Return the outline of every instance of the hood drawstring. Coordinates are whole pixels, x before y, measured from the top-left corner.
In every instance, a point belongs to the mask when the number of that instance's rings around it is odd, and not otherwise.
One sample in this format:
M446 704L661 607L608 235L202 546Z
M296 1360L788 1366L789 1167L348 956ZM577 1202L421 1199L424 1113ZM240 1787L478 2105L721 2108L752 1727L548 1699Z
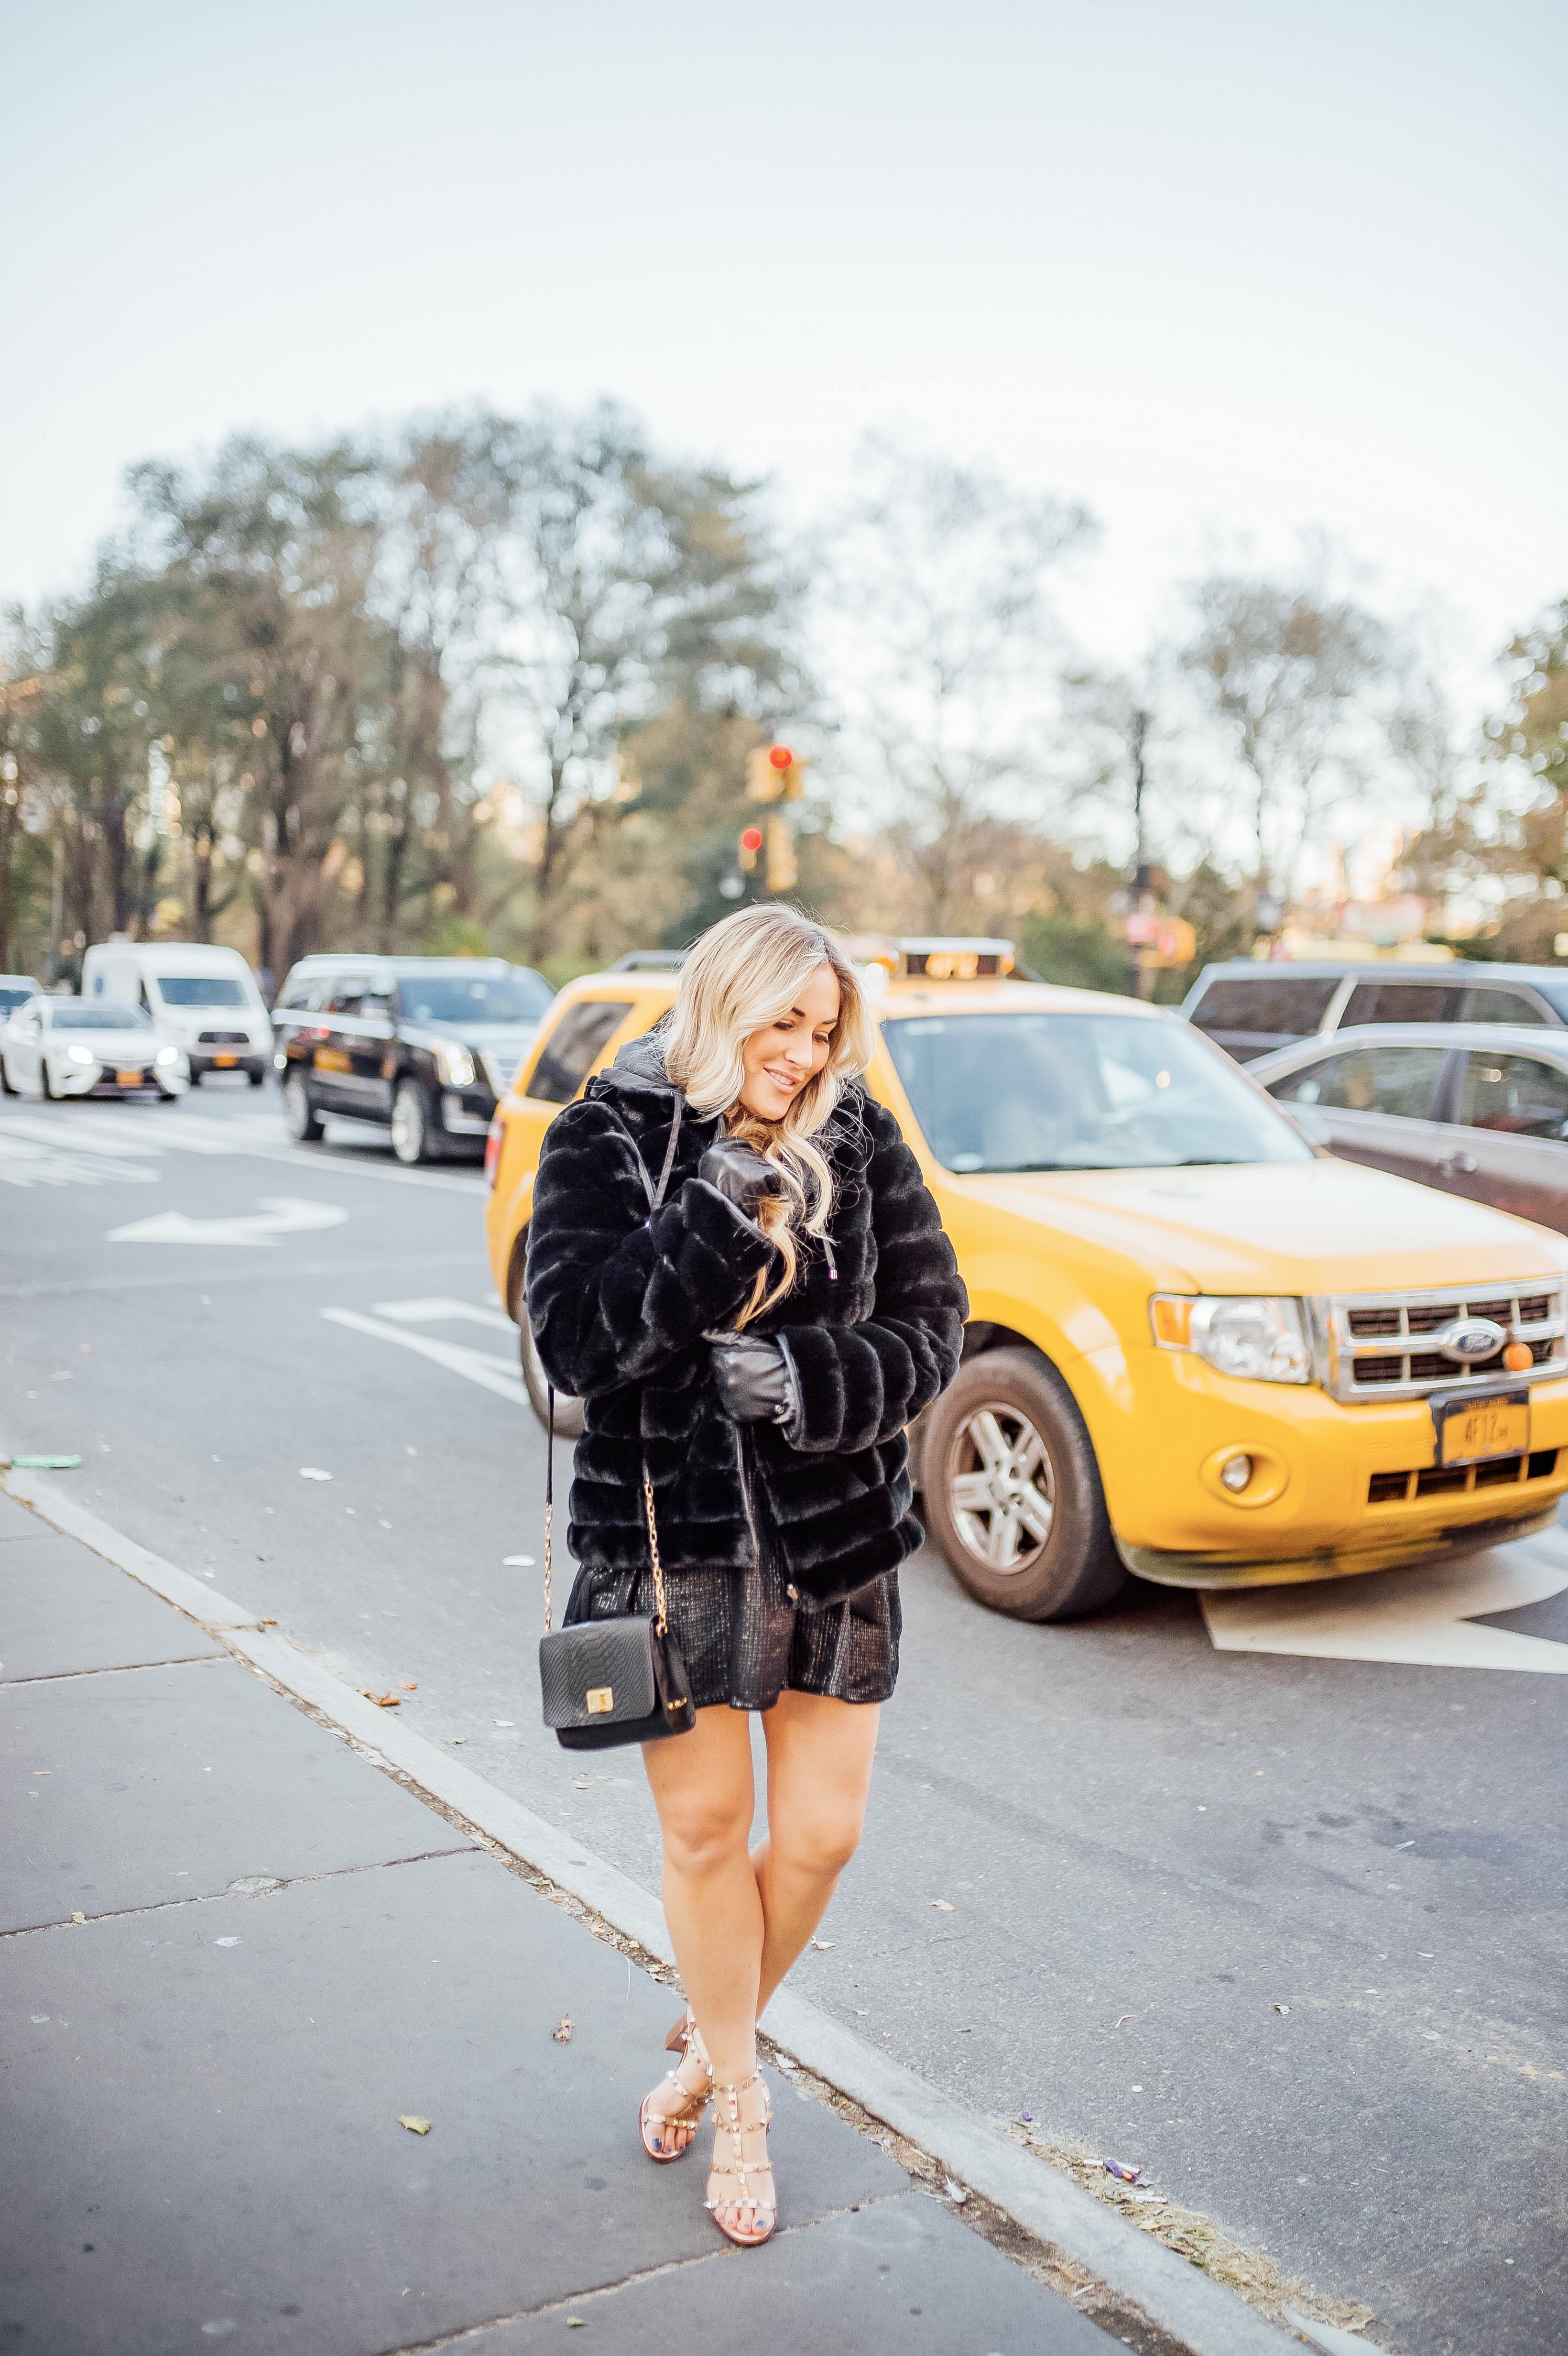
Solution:
M827 1264L830 1281L837 1282L837 1272L836 1258L831 1241L825 1234L821 1239Z

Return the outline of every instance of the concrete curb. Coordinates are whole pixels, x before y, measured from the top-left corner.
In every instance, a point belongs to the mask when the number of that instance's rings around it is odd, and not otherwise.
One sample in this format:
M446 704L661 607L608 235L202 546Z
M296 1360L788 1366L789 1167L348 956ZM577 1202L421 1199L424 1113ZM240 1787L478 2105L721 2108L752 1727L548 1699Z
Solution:
M776 1995L763 2023L769 2035L800 2063L943 2164L952 2176L992 2202L1057 2255L1086 2270L1193 2356L1271 2356L1301 2344L1171 2251L900 2064L880 2054L816 2006L784 1989ZM66 1495L45 1476L13 1471L3 1476L5 1492L176 1606L296 1698L318 1710L357 1743L667 1964L674 1962L660 1903L652 1894L427 1739L356 1693L207 1583L138 1546Z

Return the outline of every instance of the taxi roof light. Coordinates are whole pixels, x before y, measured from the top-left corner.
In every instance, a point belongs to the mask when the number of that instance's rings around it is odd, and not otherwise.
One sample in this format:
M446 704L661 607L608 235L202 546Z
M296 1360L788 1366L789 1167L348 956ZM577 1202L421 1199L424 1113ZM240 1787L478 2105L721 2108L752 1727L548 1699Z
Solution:
M890 976L942 980L997 980L1011 974L1016 961L1015 944L1008 939L988 937L908 937L896 938L867 933L854 937L847 944L857 962L864 966L880 965Z

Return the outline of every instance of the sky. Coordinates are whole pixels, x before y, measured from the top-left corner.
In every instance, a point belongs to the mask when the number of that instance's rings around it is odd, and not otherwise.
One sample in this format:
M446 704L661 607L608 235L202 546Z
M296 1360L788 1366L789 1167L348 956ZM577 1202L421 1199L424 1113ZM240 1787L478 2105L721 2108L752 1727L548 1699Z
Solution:
M842 493L859 438L877 428L1089 503L1104 532L1061 584L1067 627L1102 659L1132 661L1167 613L1170 584L1239 543L1277 565L1316 528L1355 553L1368 597L1391 611L1432 597L1448 613L1453 680L1462 701L1485 701L1495 650L1568 585L1564 252L1560 145L1568 11L1541 0L1167 3L842 0L752 12L704 0L272 0L272 5L0 1L8 93L0 191L8 229L0 414L0 602L69 591L122 510L121 476L139 457L197 455L240 428L299 438L454 405L623 400L670 450L772 478L782 513L804 519Z

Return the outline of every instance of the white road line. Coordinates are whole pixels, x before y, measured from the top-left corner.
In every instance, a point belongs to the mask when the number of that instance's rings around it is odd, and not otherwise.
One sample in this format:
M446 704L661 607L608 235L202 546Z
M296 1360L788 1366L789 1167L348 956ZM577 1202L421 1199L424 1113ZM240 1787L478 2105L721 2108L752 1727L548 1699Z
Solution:
M155 1183L161 1173L138 1161L113 1159L96 1153L72 1153L37 1143L30 1138L11 1135L8 1130L0 1130L0 1183L23 1188L75 1184L96 1185L121 1182Z
M401 1323L420 1323L453 1320L475 1323L513 1335L517 1329L505 1312L494 1306L450 1297L435 1297L372 1304L377 1314Z
M1200 1601L1215 1649L1424 1665L1568 1675L1568 1644L1474 1624L1479 1615L1501 1613L1550 1599L1568 1588L1568 1539L1551 1532L1451 1562L1291 1587L1203 1591Z
M207 1155L261 1159L285 1164L298 1173L312 1166L344 1171L396 1184L421 1186L483 1199L487 1190L481 1173L391 1165L368 1154L321 1153L293 1145L277 1125L255 1114L230 1122L170 1108L86 1107L73 1105L59 1122L0 1111L0 1140L14 1135L51 1148L57 1153L75 1143L85 1150L79 1173L81 1183L91 1183L89 1157L117 1155L159 1161L171 1150ZM155 1137L151 1133L153 1122L160 1124Z
M517 1364L464 1345L417 1333L347 1309L330 1307L320 1310L322 1318L371 1337L404 1347L519 1406L527 1405L527 1397Z
M105 1241L257 1248L276 1246L283 1236L333 1228L346 1222L349 1215L343 1207L302 1198L268 1197L257 1213L202 1219L179 1212L167 1212L108 1231Z

